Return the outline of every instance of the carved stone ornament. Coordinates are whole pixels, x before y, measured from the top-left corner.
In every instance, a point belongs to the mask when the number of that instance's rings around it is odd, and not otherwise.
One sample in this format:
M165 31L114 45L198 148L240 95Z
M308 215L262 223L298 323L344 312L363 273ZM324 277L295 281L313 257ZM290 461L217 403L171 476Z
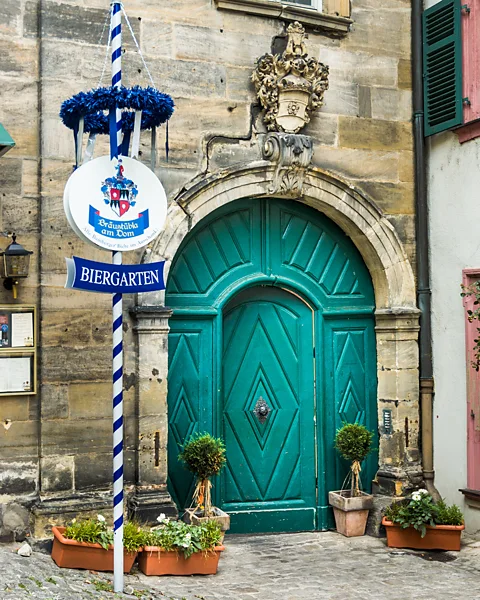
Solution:
M324 93L328 88L329 67L307 54L304 41L306 36L304 27L300 23L296 22L289 25L287 30L288 36L287 46L282 55L266 54L259 58L252 76L258 98L265 111L264 121L268 131L278 131L292 133L296 133L310 121L311 114L323 104Z
M277 164L277 167L273 179L272 184L268 190L270 194L279 194L286 195L301 196L303 191L303 185L306 173L311 163L314 151L312 138L308 136L296 134L278 133L271 133L266 136L263 146L263 158Z

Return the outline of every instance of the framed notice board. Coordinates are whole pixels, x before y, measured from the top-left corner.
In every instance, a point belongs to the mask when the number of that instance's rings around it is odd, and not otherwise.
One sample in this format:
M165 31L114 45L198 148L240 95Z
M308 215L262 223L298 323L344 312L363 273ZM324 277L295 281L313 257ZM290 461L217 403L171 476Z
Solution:
M36 393L37 383L37 332L35 306L21 305L0 305L0 395L32 395Z

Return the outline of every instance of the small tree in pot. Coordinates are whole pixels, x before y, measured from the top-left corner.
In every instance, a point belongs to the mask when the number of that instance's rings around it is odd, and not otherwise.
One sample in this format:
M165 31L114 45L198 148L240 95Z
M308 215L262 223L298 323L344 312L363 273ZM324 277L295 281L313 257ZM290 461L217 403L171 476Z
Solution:
M359 423L350 424L346 423L336 432L335 447L342 457L351 462L350 470L345 480L341 490L329 492L329 502L333 507L337 531L348 537L364 535L369 511L373 504L373 496L362 491L360 476L362 461L372 452L373 433Z
M223 531L229 530L230 519L227 514L212 505L211 496L211 478L219 474L226 463L225 446L222 439L214 437L207 433L196 433L184 445L179 457L185 464L186 468L194 474L197 479L193 495L192 507L186 510L184 518L187 522L198 523L209 519L216 520L221 526Z

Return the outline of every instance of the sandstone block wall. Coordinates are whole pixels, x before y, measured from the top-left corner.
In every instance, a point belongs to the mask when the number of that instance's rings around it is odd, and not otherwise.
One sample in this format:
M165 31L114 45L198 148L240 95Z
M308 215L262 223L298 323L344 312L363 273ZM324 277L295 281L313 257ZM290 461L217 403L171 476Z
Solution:
M39 393L34 397L0 397L0 501L7 505L16 496L27 502L40 492L44 498L109 487L111 476L111 328L110 297L65 290L65 256L77 255L96 260L110 261L109 255L81 242L69 227L63 212L62 190L72 169L74 149L72 134L59 121L58 112L63 99L99 84L106 48L100 44L108 3L101 0L2 0L0 7L0 120L16 140L16 147L0 160L0 232L15 231L23 245L34 251L30 277L20 286L18 303L35 303L39 311ZM157 173L167 190L170 200L197 175L260 158L257 134L264 131L250 78L256 58L275 47L281 49L286 23L278 20L218 10L211 0L125 0L124 4L157 87L173 96L177 108L169 126L170 157L167 163L164 150L165 127L158 132ZM410 4L405 0L387 0L380 6L370 0L352 0L353 31L340 40L310 30L307 51L330 66L330 88L325 95L325 104L302 133L315 137L314 164L342 176L369 195L388 216L414 263L414 210L412 158L410 58ZM137 370L134 337L128 311L136 299L125 296L125 348L126 480L135 481L137 436L136 399ZM149 84L148 77L125 27L124 84ZM149 161L149 134L142 136L142 160ZM12 296L0 286L0 303L12 303ZM159 404L164 402L165 385L158 381ZM107 140L97 145L97 155L108 152ZM139 261L139 255L129 255L127 261ZM1 425L8 418L12 423L8 430ZM110 62L103 82L108 84ZM1 248L8 242L0 236Z

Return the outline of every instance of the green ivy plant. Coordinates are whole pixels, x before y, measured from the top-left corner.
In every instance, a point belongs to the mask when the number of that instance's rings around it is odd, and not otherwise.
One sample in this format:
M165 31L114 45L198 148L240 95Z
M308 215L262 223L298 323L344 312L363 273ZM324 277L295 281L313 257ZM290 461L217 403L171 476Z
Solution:
M462 513L458 506L454 505L448 506L443 499L436 503L426 489L420 489L412 494L410 498L393 504L385 511L385 516L387 520L399 525L403 528L413 527L420 532L422 538L426 535L427 525L433 526L438 525L462 525L464 521Z
M351 468L351 496L360 496L360 479L361 463L368 455L372 450L372 446L374 434L368 430L365 426L357 423L350 424L344 423L343 427L337 430L335 440L335 447L342 457L352 463Z
M219 438L215 438L208 433L196 433L190 437L183 446L178 458L185 463L186 468L196 476L197 480L193 498L196 509L200 508L204 513L206 517L212 515L211 494L211 485L210 478L219 474L226 462L226 458L225 454L226 450L223 440Z
M467 286L461 285L462 290L461 297L473 297L474 299L473 303L474 309L467 309L467 316L468 320L471 324L474 321L480 321L480 279ZM471 361L471 366L478 372L480 369L480 329L478 326L477 329L478 337L474 341L473 354L474 352L474 360Z
M64 533L65 538L74 540L79 542L98 543L106 550L113 544L113 531L107 527L106 520L103 515L97 515L96 519L93 518L82 520L73 519L67 526ZM137 552L144 544L144 533L141 528L136 522L128 521L124 523L123 540L124 549L128 552Z
M220 525L215 521L206 521L198 525L193 525L185 523L181 521L171 521L162 514L158 519L161 524L159 527L153 529L144 535L144 545L159 547L166 551L173 551L182 552L185 558L189 558L194 552L205 552L212 551L216 546L220 546L222 542L222 534Z

